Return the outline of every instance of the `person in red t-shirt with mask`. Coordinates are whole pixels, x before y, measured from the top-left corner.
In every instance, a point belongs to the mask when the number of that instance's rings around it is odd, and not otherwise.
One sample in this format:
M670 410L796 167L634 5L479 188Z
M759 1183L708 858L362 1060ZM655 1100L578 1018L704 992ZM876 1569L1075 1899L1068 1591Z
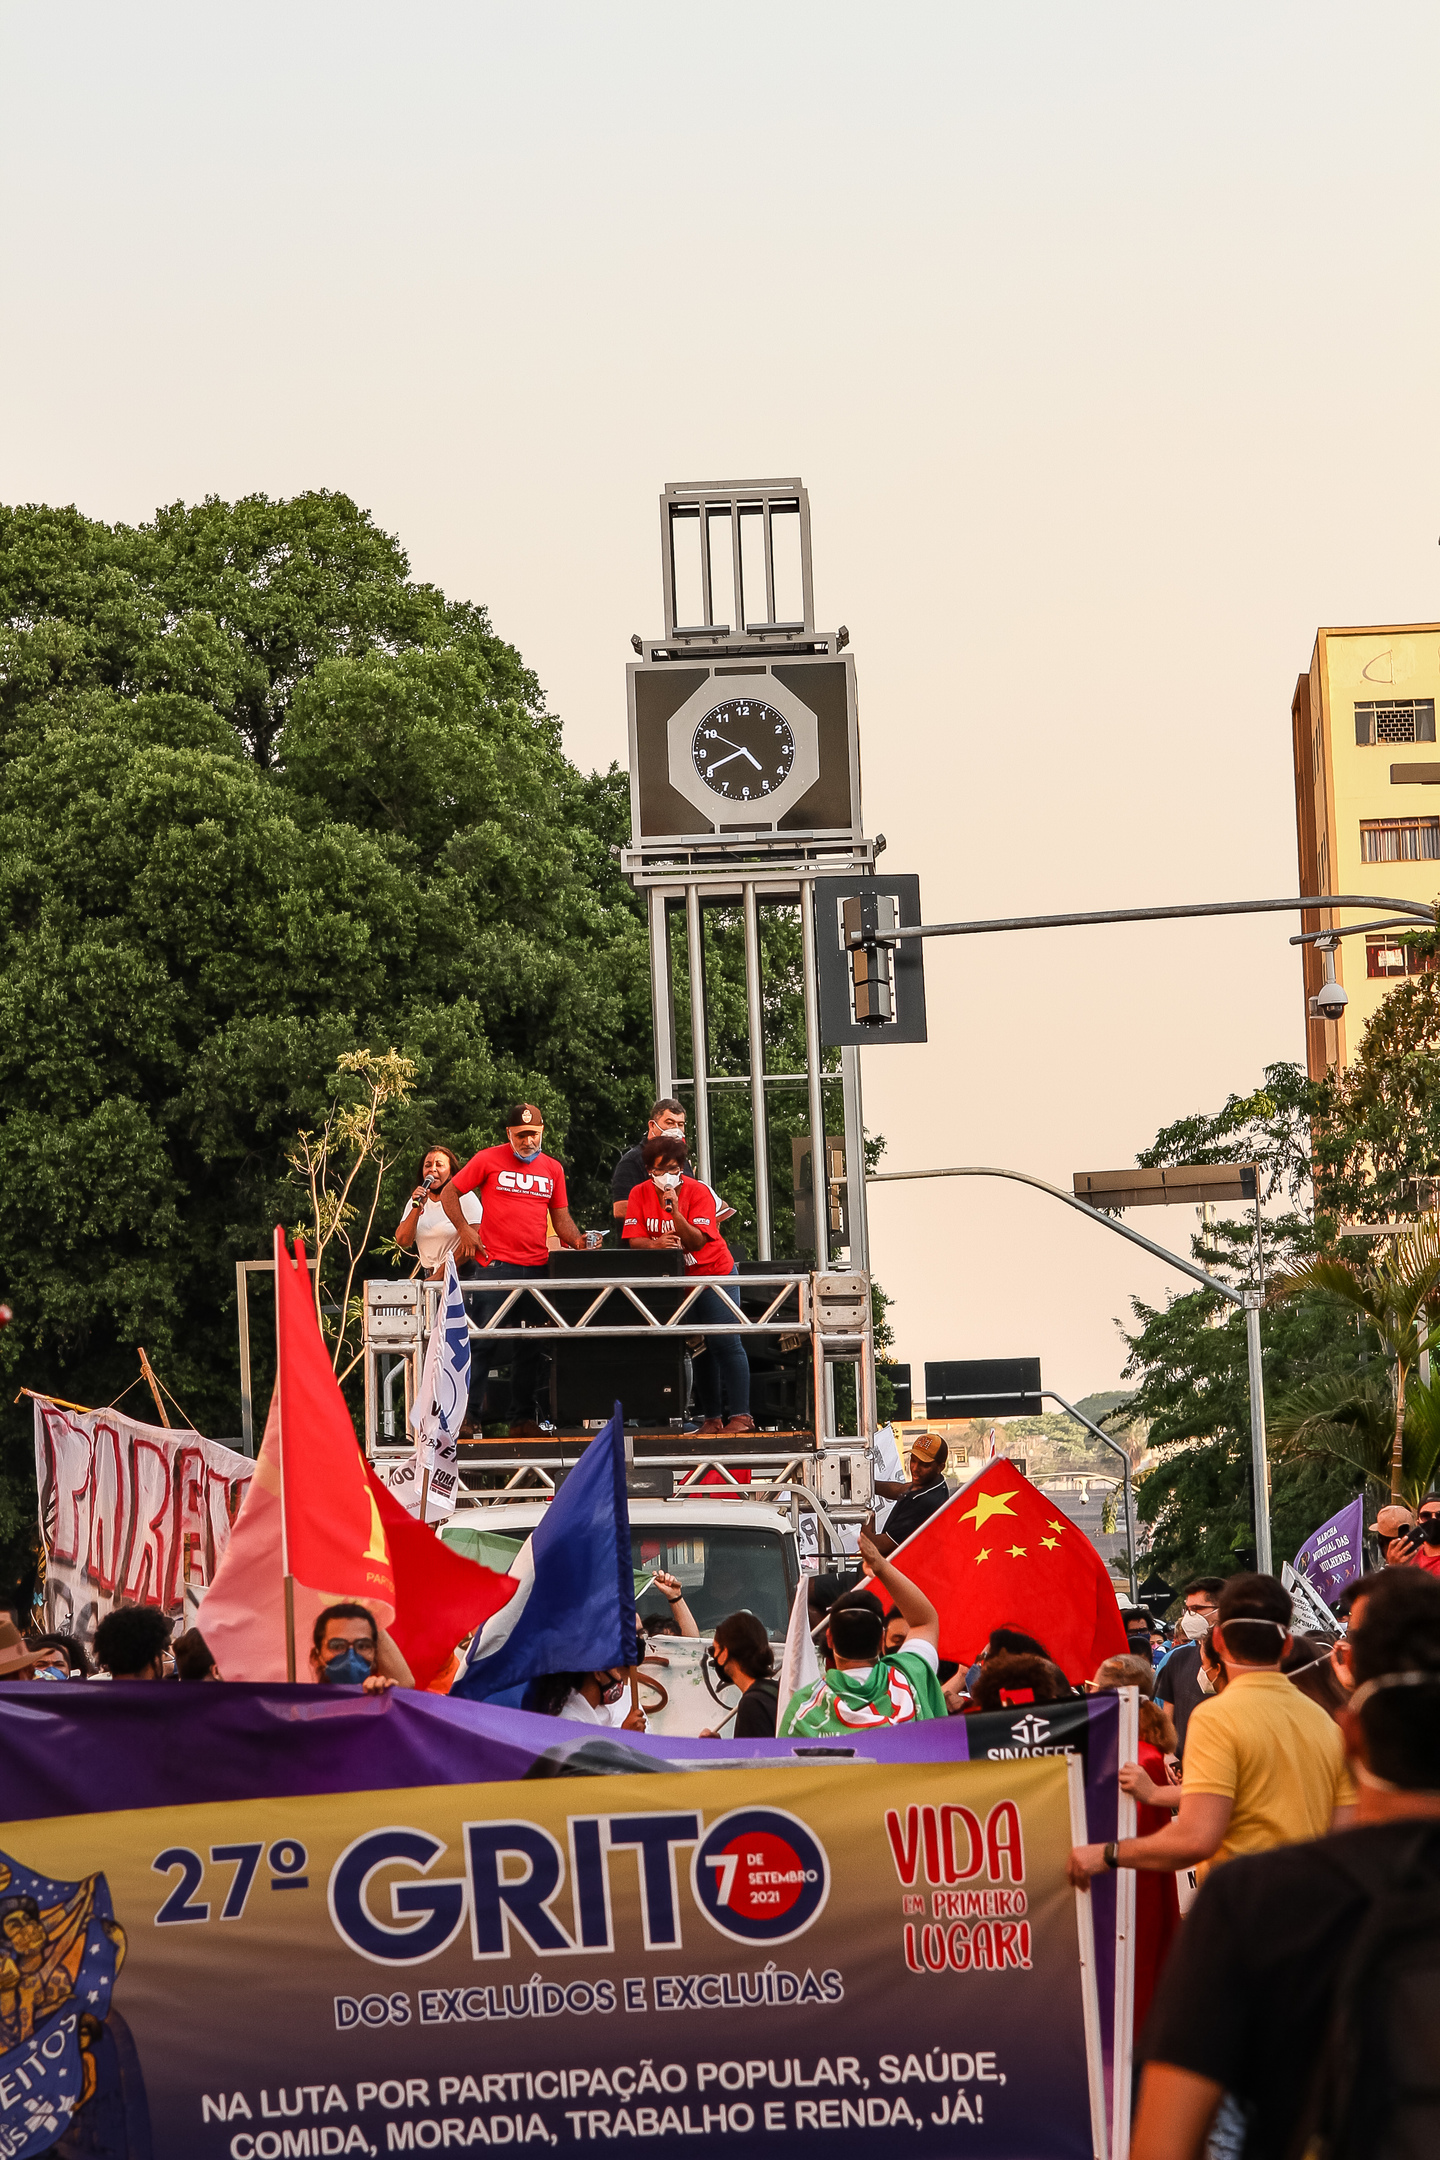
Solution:
M684 1174L686 1148L683 1135L660 1134L647 1139L641 1152L648 1179L632 1188L621 1236L637 1249L682 1249L688 1273L724 1278L738 1275L736 1264L717 1228L717 1200L709 1187ZM737 1435L755 1430L750 1411L750 1367L743 1341L736 1335L709 1335L705 1353L696 1365L696 1389L704 1415L701 1433ZM741 1317L737 1307L717 1290L702 1290L686 1311L698 1321L735 1325Z
M505 1110L506 1143L477 1152L443 1187L438 1198L458 1233L454 1252L458 1263L475 1258L482 1274L506 1279L545 1276L548 1262L547 1217L564 1245L578 1249L586 1243L568 1210L565 1174L560 1161L543 1153L544 1114L533 1103L518 1103ZM536 1399L542 1356L541 1347L517 1340L513 1357L511 1437L540 1438ZM508 1291L499 1287L474 1301L475 1318L482 1326L495 1315ZM478 1225L464 1217L460 1197L472 1191L481 1197L484 1221ZM505 1325L520 1325L533 1301L524 1297L506 1313Z

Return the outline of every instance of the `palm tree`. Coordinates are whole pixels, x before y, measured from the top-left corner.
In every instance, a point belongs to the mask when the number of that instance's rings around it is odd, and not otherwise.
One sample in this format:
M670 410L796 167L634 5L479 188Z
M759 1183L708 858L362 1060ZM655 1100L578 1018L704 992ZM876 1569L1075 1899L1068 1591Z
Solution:
M1337 1257L1315 1256L1298 1262L1272 1279L1269 1296L1272 1302L1302 1294L1320 1295L1346 1307L1373 1327L1394 1370L1388 1421L1390 1430L1389 1481L1392 1500L1399 1503L1405 1478L1404 1447L1407 1379L1422 1350L1422 1326L1432 1305L1440 1301L1440 1220L1433 1214L1422 1217L1412 1233L1396 1239L1389 1255L1362 1268Z
M1386 1490L1392 1477L1393 1403L1391 1387L1377 1373L1359 1371L1317 1379L1298 1388L1273 1407L1269 1425L1277 1455L1298 1459L1325 1459L1342 1462L1369 1483ZM1402 1486L1405 1502L1414 1507L1428 1490L1440 1458L1440 1384L1428 1388L1415 1381L1407 1388L1403 1442Z

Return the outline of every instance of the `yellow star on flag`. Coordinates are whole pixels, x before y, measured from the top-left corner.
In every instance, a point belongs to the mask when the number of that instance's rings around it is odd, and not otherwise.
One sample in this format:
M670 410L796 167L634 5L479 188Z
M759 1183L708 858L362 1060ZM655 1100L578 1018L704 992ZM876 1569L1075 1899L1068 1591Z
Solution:
M1016 1545L1012 1545L1009 1549L1010 1557L1022 1557L1026 1556L1027 1548Z
M1018 1489L1003 1494L979 1493L975 1506L963 1514L962 1519L973 1521L978 1532L992 1515L1014 1515L1008 1503L1018 1496Z
M1062 1522L1052 1518L1048 1520L1046 1527L1062 1532L1066 1525Z
M1042 1537L1041 1542L1046 1549L1057 1549L1059 1540L1054 1538Z
M975 1557L977 1564L985 1560L990 1556L989 1549L981 1549L976 1553Z

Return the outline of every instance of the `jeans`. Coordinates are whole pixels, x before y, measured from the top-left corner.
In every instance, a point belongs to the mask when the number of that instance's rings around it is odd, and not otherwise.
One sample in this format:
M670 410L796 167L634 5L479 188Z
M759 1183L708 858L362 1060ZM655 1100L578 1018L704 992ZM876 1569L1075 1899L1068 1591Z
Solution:
M723 1416L722 1401L728 1405L728 1416L748 1415L750 1407L750 1366L743 1338L733 1335L707 1336L704 1354L696 1359L694 1370L696 1395L706 1418ZM732 1303L712 1288L701 1291L685 1312L685 1320L736 1325L740 1317ZM732 1269L727 1281L738 1278L738 1269Z
M548 1358L532 1328L528 1339L472 1343L472 1351L481 1350L487 1374L490 1362L503 1363L508 1352L511 1360L511 1420L534 1420L537 1416L537 1397L542 1365L548 1367ZM548 1264L525 1266L493 1261L487 1266L475 1268L473 1279L493 1279L499 1286L467 1301L468 1309L478 1325L484 1326L498 1312L514 1280L547 1278ZM510 1327L537 1320L548 1326L543 1310L531 1298L522 1296L508 1309L501 1326ZM481 1399L472 1384L472 1404Z

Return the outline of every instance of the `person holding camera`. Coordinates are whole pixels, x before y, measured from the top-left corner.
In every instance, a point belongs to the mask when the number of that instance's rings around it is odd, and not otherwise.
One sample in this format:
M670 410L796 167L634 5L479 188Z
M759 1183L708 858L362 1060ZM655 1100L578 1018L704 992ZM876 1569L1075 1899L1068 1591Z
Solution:
M427 1150L420 1164L419 1175L394 1234L396 1243L405 1250L414 1250L422 1268L431 1279L440 1279L447 1256L455 1251L460 1235L437 1195L461 1167L459 1157L446 1145L436 1145ZM474 1193L463 1194L460 1205L466 1221L478 1227L482 1219L482 1205ZM457 1262L457 1273L463 1278L478 1273L474 1261Z
M1422 1500L1418 1509L1415 1526L1419 1541L1416 1545L1412 1557L1413 1565L1429 1574L1440 1575L1440 1494L1432 1492Z
M715 1197L709 1187L685 1174L686 1149L683 1136L667 1133L648 1137L641 1152L648 1177L630 1193L622 1236L636 1250L682 1250L687 1272L713 1277L735 1277L739 1269L718 1229ZM696 1363L696 1390L704 1416L701 1433L737 1435L755 1430L750 1410L750 1364L742 1341L733 1334L707 1335L705 1353ZM717 1291L704 1289L687 1309L686 1318L733 1326L740 1320L739 1310Z
M1411 1510L1398 1503L1389 1503L1379 1509L1374 1522L1369 1527L1369 1534L1377 1540L1380 1548L1382 1568L1404 1566L1412 1563L1416 1547L1420 1542Z

